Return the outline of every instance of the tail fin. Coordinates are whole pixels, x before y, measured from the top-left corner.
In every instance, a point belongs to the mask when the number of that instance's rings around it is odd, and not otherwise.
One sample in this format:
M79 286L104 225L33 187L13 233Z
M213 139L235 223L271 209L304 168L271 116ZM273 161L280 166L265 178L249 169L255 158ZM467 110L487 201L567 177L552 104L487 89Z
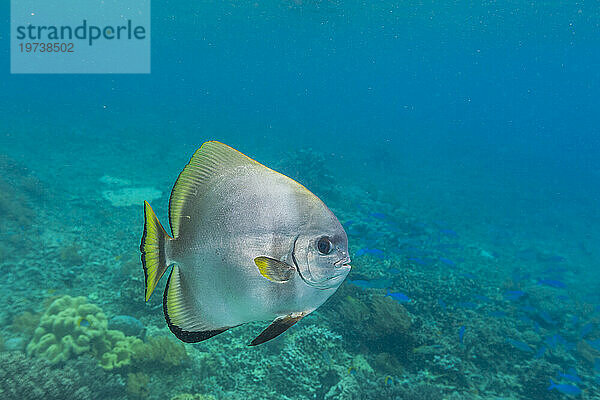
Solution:
M142 254L141 257L145 275L145 300L148 300L160 279L168 267L165 249L165 244L172 239L165 231L148 202L144 201L144 206L145 222L143 234L141 241L140 250Z

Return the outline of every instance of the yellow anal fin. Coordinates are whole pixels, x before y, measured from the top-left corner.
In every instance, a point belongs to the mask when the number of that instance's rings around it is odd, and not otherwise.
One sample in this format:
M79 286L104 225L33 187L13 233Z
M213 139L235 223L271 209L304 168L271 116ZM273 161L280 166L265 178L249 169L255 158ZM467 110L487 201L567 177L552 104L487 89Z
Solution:
M172 239L165 231L148 202L144 201L145 224L140 246L141 256L142 263L145 275L145 300L148 301L158 282L168 267L166 252L166 243Z
M169 277L163 299L163 309L166 321L171 331L179 339L187 343L196 343L210 338L229 329L231 327L221 327L215 328L203 321L199 311L190 300L189 296L186 289L178 266L174 266Z
M293 275L295 268L288 264L284 262L272 258L261 256L254 259L254 261L258 268L262 276L271 281L279 283L284 283L290 280Z

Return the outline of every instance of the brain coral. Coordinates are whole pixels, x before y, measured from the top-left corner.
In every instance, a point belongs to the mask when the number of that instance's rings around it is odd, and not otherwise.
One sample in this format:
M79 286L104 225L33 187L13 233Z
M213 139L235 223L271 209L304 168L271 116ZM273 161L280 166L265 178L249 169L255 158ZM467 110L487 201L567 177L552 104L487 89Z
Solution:
M85 353L90 354L100 360L100 365L107 370L130 364L132 353L131 347L141 341L137 338L125 336L121 331L107 330L107 320L105 315L98 306L87 303L86 297L79 297L63 296L52 302L40 319L39 324L35 331L32 339L27 347L27 354L44 357L53 364L66 361Z

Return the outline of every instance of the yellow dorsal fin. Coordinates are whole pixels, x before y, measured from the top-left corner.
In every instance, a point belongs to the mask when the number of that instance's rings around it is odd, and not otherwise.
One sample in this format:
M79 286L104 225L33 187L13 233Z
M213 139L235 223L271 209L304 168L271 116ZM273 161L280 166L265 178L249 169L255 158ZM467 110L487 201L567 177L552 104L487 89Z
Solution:
M169 219L173 237L178 238L183 212L187 202L191 196L197 196L201 195L207 182L217 173L223 168L229 169L244 165L262 165L247 156L228 146L218 141L208 141L203 144L195 153L189 162L179 176L172 191L169 203Z

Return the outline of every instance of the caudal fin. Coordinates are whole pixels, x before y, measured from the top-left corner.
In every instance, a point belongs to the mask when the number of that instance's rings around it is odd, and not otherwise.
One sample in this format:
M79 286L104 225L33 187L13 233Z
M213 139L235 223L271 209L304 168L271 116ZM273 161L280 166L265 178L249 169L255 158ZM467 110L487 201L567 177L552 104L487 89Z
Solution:
M144 206L145 222L143 234L140 247L141 257L145 275L145 300L148 300L160 279L168 267L165 248L166 243L172 239L165 231L148 202L144 201Z

